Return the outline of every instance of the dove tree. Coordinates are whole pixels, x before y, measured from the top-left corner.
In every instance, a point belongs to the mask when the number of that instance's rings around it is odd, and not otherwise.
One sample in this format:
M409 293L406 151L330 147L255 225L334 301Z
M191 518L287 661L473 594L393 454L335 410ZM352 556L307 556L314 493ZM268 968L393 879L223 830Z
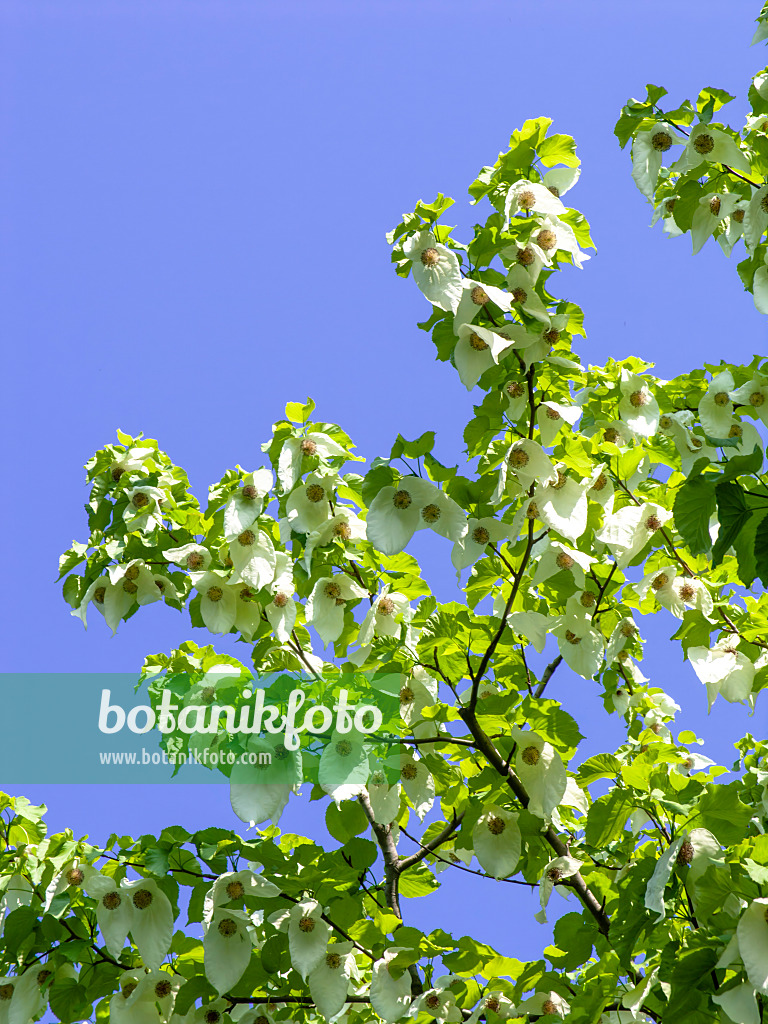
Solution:
M465 456L454 465L438 461L432 430L412 441L397 435L389 454L365 464L340 425L312 419L314 403L291 403L263 447L264 465L228 470L201 501L190 490L186 473L153 440L121 434L89 460L88 536L61 556L64 596L76 618L114 631L146 605L165 601L215 638L147 657L141 673L156 713L172 699L199 724L191 729L181 711L157 737L169 759L215 751L237 815L255 829L244 838L218 826L192 833L171 824L156 836L110 836L102 845L46 831L43 812L22 797L0 796L0 1023L25 1024L49 1012L63 1022L91 1019L131 1022L438 1021L554 1020L761 1023L768 997L768 744L748 734L736 739L732 775L700 752L696 734L674 728L678 703L642 670L646 617L668 631L702 684L700 700L755 706L768 673L768 483L764 461L768 360L702 366L672 380L659 380L640 357L584 368L573 346L585 334L583 310L555 294L560 266L585 267L592 245L587 220L570 202L581 171L573 140L539 117L513 133L508 148L469 185L470 200L488 214L464 242L441 219L453 200L422 201L387 235L397 275L413 278L428 304L421 327L458 375L454 405L468 392ZM754 78L746 127L741 133L711 120L728 96L712 88L674 112L660 110L661 89L627 105L616 128L622 143L633 140L634 178L671 235L690 230L697 250L713 234L725 250L745 245L738 273L765 313L768 189L766 70ZM438 890L457 870L475 875L486 905L502 908L513 884L538 893L536 921L554 920L554 941L534 960L520 959L513 928L502 950L451 932L451 907ZM283 715L298 688L308 709L303 731L238 730L263 679ZM439 602L408 545L423 530L460 583L463 600ZM579 712L591 702L617 717L626 737L617 749L582 757ZM282 833L280 815L302 793L326 804L327 838ZM342 691L348 698L382 697L375 731L327 709ZM444 926L425 932L408 921L407 899L432 896L444 914ZM242 642L242 659L217 651L215 636ZM762 14L757 36L768 36L768 13Z

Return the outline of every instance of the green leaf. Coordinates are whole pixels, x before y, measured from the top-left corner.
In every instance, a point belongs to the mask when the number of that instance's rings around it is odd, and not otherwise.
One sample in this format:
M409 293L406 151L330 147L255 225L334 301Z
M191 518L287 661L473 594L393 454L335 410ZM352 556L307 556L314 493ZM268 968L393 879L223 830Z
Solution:
M755 445L751 454L737 455L732 457L724 468L722 476L724 481L732 480L741 475L751 475L759 472L763 464L763 452L759 445Z
M716 490L716 495L718 518L720 526L717 540L712 551L712 564L714 569L720 564L739 533L748 521L750 514L742 488L734 482L724 482L717 485Z
M85 987L73 978L62 978L51 985L48 995L51 1010L62 1024L70 1024L75 1021L81 1021L89 1018L92 1012L92 1006L86 995Z
M544 139L537 147L538 156L543 164L548 167L563 163L569 167L579 167L580 161L576 154L576 143L572 137L560 134L554 134Z
M768 514L763 513L762 517L757 525L755 532L754 553L756 572L764 586L768 587Z
M327 829L331 836L343 844L366 830L368 826L368 820L360 804L355 801L346 800L337 806L333 801L329 802L325 818Z
M605 753L592 756L585 761L578 769L578 783L584 787L601 778L615 778L621 770L621 762L612 754Z
M304 425L315 408L315 403L312 399L308 397L306 403L290 402L286 404L285 411L286 417L293 422Z
M439 884L430 870L421 862L403 872L400 877L400 891L401 895L411 898L425 896L439 889Z
M34 930L38 923L37 912L28 906L22 906L15 910L7 916L3 936L3 943L6 953L14 957L20 945Z
M593 804L589 811L586 828L586 840L593 848L601 848L618 838L623 834L626 821L634 806L632 799L624 790L614 788L607 794L598 798Z
M168 852L156 846L150 848L145 851L145 865L148 871L155 875L163 877L168 873L169 867Z
M711 540L709 532L709 520L715 509L715 486L713 481L702 475L689 480L678 490L673 507L675 526L692 554L703 554L711 548Z
M728 784L708 784L704 793L698 803L696 821L711 831L723 845L735 844L744 838L747 827L752 817L753 809L741 801L738 790L743 786L739 780Z

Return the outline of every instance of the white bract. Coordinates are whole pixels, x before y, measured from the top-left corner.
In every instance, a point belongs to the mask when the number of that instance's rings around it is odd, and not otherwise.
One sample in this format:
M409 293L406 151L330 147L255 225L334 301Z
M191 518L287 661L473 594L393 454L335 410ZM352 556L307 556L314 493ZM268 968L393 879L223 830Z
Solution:
M739 199L738 194L726 192L715 192L701 197L693 217L691 229L693 252L697 253L705 243L734 211Z
M521 835L517 820L517 815L494 804L487 807L475 826L472 835L472 842L475 855L486 873L497 878L504 878L514 873L520 858L521 848Z
M560 756L553 746L533 731L524 731L516 726L511 726L511 734L517 745L517 751L515 755L515 770L529 796L528 810L548 823L551 819L552 813L561 801L567 787L567 774Z
M486 310L494 317L502 316L508 313L510 308L510 296L504 289L465 277L462 281L462 293L454 318L454 330L457 334L462 326L470 325L479 314L481 310Z
M595 539L605 544L612 551L619 569L627 567L643 550L650 541L657 539L659 543L664 543L659 533L672 517L672 513L656 503L645 503L641 505L627 505L615 512L606 515L602 526L595 534Z
M479 325L466 323L458 327L458 338L453 353L453 360L462 382L470 392L485 371L498 362L502 353L510 347L510 339L498 332Z
M437 242L433 234L428 231L421 231L406 242L403 248L404 254L410 261L411 271L417 285L427 299L434 305L446 311L456 311L462 294L462 281L458 258L447 246Z
M541 911L534 916L539 923L547 923L546 910L553 888L564 879L568 878L579 871L583 862L569 856L562 856L554 859L549 862L539 880L539 894Z
M746 655L738 650L738 638L726 635L716 642L713 648L697 646L688 648L688 659L700 681L706 685L709 710L719 694L730 703L740 703L750 700L755 673L755 666Z
M306 622L312 625L326 645L338 639L344 627L344 613L347 602L361 599L367 596L367 591L353 580L343 574L338 574L332 577L323 577L317 581L306 604Z
M306 431L303 435L286 438L280 451L278 463L278 480L283 491L291 491L299 480L304 458L315 458L324 461L332 457L350 457L344 448L326 434L321 432Z
M749 175L751 171L750 164L736 142L723 131L703 122L694 126L688 139L685 150L681 157L671 166L671 170L683 173L705 162L726 164L743 174Z
M253 473L245 475L242 480L242 487L230 498L225 507L224 518L224 532L229 535L235 535L250 527L262 511L264 506L264 499L273 486L274 480L272 472L263 467Z
M730 393L731 400L745 407L739 411L758 418L768 427L768 381L762 376L754 375L751 379Z
M632 176L638 188L648 200L653 201L664 153L668 152L673 145L685 142L685 138L672 130L668 124L661 122L655 122L646 131L636 133L632 146L632 157L633 165Z
M352 975L356 973L352 941L330 943L324 956L308 976L309 989L319 1014L327 1020L331 1020L344 1008Z
M619 403L619 411L621 418L634 433L642 437L650 437L657 431L660 414L658 404L645 381L641 376L633 374L628 369L622 369L620 387L622 397Z
M707 391L700 401L698 407L698 415L707 434L712 438L721 439L728 438L733 416L733 407L730 394L735 388L732 374L726 370L714 376L708 387Z
M417 530L429 528L454 541L458 540L467 532L467 517L458 505L431 482L417 477L405 477L395 486L387 486L381 489L370 504L367 517L367 537L378 550L387 555L393 555L403 550Z

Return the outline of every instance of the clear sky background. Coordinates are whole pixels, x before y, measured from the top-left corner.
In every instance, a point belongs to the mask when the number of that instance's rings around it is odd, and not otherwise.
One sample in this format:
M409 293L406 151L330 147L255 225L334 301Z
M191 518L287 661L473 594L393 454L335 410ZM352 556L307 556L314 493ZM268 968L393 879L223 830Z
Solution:
M435 363L431 341L415 325L430 309L412 282L395 278L384 235L416 201L442 191L458 199L446 220L468 228L476 218L465 202L466 186L528 117L544 114L578 141L584 174L568 200L588 216L598 251L582 272L569 268L557 277L556 292L584 306L588 336L576 346L586 363L635 354L654 361L662 378L723 358L743 363L766 349L765 328L734 270L713 241L694 260L689 238L671 241L649 225L650 209L631 181L629 156L611 134L620 106L649 81L667 86L674 104L713 84L738 95L729 118L741 126L748 80L765 62L763 47L749 48L758 3L700 0L635 4L565 0L298 2L294 0L0 0L0 321L5 352L3 381L5 570L1 592L5 671L135 671L146 654L209 637L169 609L154 604L121 628L114 639L96 614L87 635L70 614L55 581L58 554L74 539L86 540L84 462L120 428L155 438L188 473L198 495L228 467L261 465L260 446L288 400L316 399L318 418L340 422L368 458L387 453L398 430L408 438L436 428L438 459L455 463L473 400L449 365ZM49 804L49 825L102 839L112 830L136 835L174 823L245 828L232 816L224 787L25 787L14 780L10 790ZM496 916L477 911L499 897L489 882L451 871L438 897L406 902L410 922L475 935L513 955L535 955L549 929L531 921L536 896L505 885L508 908ZM704 751L730 765L733 740L747 730L765 733L765 716L721 703L708 719L704 691L668 638L676 624L664 614L643 629L650 639L644 670L686 708L677 721L707 739ZM550 687L590 735L583 755L620 743L621 731L604 713L594 685L561 669ZM454 595L449 546L417 546L438 596ZM295 800L283 820L287 829L319 829L317 806ZM33 728L34 716L46 713L29 693L30 723L1 721L3 728Z

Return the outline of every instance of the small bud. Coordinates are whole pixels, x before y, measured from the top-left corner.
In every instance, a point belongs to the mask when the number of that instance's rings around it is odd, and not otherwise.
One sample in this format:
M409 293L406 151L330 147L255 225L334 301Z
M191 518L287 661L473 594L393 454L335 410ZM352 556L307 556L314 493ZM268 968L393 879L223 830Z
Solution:
M478 526L472 531L472 540L476 543L482 545L487 545L490 540L490 535L488 530L484 527Z
M349 540L352 536L352 532L351 528L347 522L340 521L333 526L333 536L338 539L345 541Z
M430 503L421 510L421 515L423 519L427 524L432 525L438 521L441 515L441 510L437 505Z
M543 229L536 237L536 241L540 248L547 252L551 251L557 247L557 238L556 233L548 229Z
M322 501L325 495L325 490L320 484L311 484L305 490L307 498L310 502L315 503Z
M693 147L698 154L702 155L706 155L712 152L715 144L712 136L703 132L694 140Z
M137 890L133 895L132 900L134 907L139 910L143 910L149 907L153 901L153 894L147 889L141 889Z
M487 350L489 346L477 333L473 332L469 336L469 344L472 349L479 352Z
M682 866L685 865L689 865L692 861L694 853L694 848L690 839L685 838L677 854L677 863Z
M629 401L633 408L641 408L648 404L650 400L650 394L643 388L630 394Z

